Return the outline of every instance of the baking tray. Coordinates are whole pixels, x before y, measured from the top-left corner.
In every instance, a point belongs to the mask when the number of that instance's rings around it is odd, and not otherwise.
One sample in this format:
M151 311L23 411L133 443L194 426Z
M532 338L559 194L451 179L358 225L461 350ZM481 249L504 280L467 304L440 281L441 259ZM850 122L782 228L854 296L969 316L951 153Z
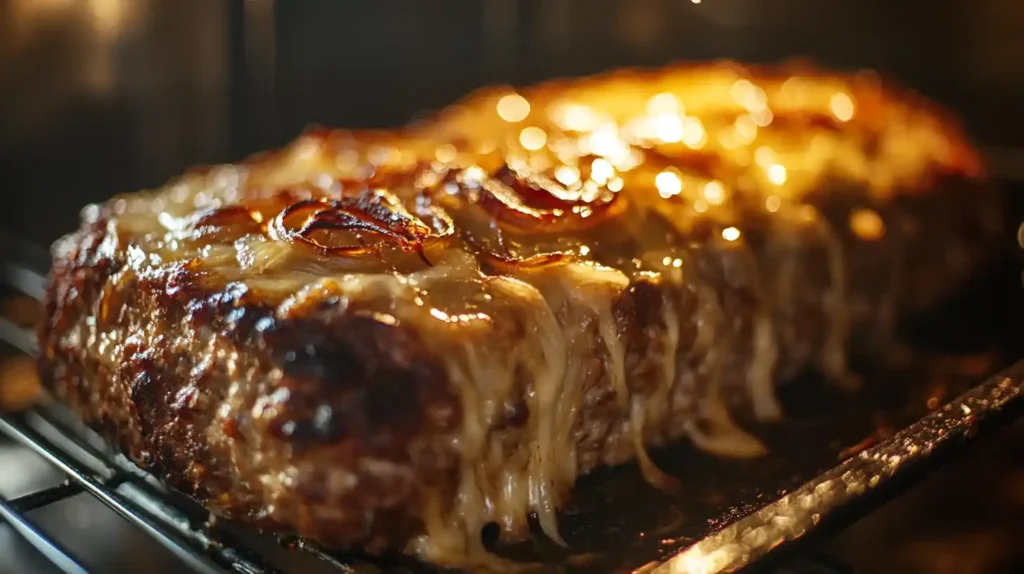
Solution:
M907 336L916 343L914 355L900 368L883 373L863 370L864 386L856 392L841 391L809 377L781 388L787 419L781 424L747 426L767 443L771 454L760 460L729 460L706 455L685 444L651 453L662 468L681 479L684 496L671 498L647 485L634 465L603 469L581 479L568 506L559 514L566 549L537 536L524 544L496 549L500 554L534 563L544 572L670 572L707 574L773 568L805 547L807 542L847 525L905 489L978 438L1022 415L1024 406L1024 349L1013 333L1024 316L1018 258L1008 255L986 275L979 278L942 312L907 327ZM404 558L330 554L305 541L288 537L272 539L231 524L213 524L201 509L177 493L169 492L123 459L106 450L56 408L35 408L1 417L0 431L39 453L70 477L68 492L36 493L28 505L23 498L0 505L2 518L17 525L29 510L73 492L89 492L197 571L276 572L309 571L309 560L281 548L305 550L321 566L352 572L429 572L437 569ZM6 288L37 298L43 258L38 250L3 237ZM18 529L40 549L71 565L64 571L89 571L56 540L26 518ZM23 327L6 320L0 323L0 339L32 353L34 343ZM102 462L100 471L75 455L83 445ZM1021 211L1017 194L1006 216L1014 219Z

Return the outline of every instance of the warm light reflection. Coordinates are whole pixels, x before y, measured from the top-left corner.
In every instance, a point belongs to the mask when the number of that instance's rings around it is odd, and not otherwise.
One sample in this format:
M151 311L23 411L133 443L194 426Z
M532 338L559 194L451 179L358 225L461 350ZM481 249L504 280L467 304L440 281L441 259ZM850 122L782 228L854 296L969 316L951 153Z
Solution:
M678 175L671 171L663 171L656 176L655 183L661 197L666 198L672 197L678 195L682 190L682 182Z
M462 178L463 182L473 186L479 186L486 175L483 169L477 166L472 166L463 171Z
M446 144L438 147L435 151L435 156L437 160L443 163L448 163L454 161L457 155L457 149L452 145Z
M729 227L722 230L722 236L725 240L730 242L735 241L739 238L741 234L740 230L735 227Z
M766 146L761 146L755 150L754 157L755 163L759 166L766 169L771 165L776 164L775 154L773 150Z
M772 122L774 118L774 115L770 108L765 107L760 109L751 111L751 116L756 125L763 128L769 126Z
M521 146L528 150L534 151L542 149L545 145L547 140L547 135L545 131L540 128L533 126L524 128L520 133L519 140Z
M484 313L473 313L449 314L437 308L431 308L429 312L431 316L439 320L449 323L462 323L474 321L489 321L491 317Z
M617 126L613 123L607 123L600 126L592 132L586 143L590 153L606 157L611 161L616 164L629 154L628 144L620 139Z
M850 97L846 94L841 92L837 92L830 98L830 108L833 115L841 121L846 122L852 119L854 112L854 105Z
M876 240L882 238L885 233L885 226L883 221L879 214L873 210L865 208L861 208L853 211L850 217L850 229L860 238L866 240Z
M726 150L732 150L736 149L739 145L734 136L734 132L731 130L720 133L719 138L719 143L722 148Z
M653 116L670 115L677 115L682 111L679 100L674 94L663 92L653 96L648 100L646 108L648 114Z
M697 117L686 117L683 122L683 142L688 146L692 148L702 148L706 140L705 132L703 124Z
M723 204L725 200L725 189L722 183L716 180L707 182L703 187L702 194L704 199L708 204L717 206Z
M555 179L564 185L570 187L580 182L580 175L579 170L571 166L563 165L555 169Z
M509 94L499 99L496 108L498 114L500 118L507 122L513 123L522 121L530 114L531 107L528 101L522 96L518 94Z
M123 27L127 11L132 3L121 0L90 0L89 5L90 15L93 23L99 33L105 37L112 37L117 35Z
M664 142L669 143L677 143L683 139L684 130L683 123L679 116L675 115L664 114L655 118L656 133L657 137Z
M736 119L734 125L738 141L744 144L749 144L754 141L757 135L758 125L750 115L742 115Z
M782 185L786 183L787 179L787 170L782 164L773 164L768 167L767 172L768 178L770 182L776 185Z
M670 266L676 268L681 268L683 263L682 259L678 258L674 258L670 256L665 256L662 260L662 264L666 266Z
M765 91L760 87L745 79L741 79L734 83L731 90L731 94L734 101L739 105L752 112L764 109L767 105L767 97Z
M596 126L598 119L593 110L586 106L575 104L569 104L557 108L552 114L552 120L561 128L565 130L580 132L590 131Z
M591 165L591 179L600 184L604 184L615 175L615 171L612 165L606 160L602 158L596 158Z

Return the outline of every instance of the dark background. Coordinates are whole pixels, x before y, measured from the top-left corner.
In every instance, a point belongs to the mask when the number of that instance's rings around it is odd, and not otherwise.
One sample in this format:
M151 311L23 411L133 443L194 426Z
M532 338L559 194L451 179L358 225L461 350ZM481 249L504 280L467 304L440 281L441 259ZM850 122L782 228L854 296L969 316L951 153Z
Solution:
M0 214L0 225L45 244L75 225L79 206L120 192L158 185L191 164L234 160L259 149L285 143L312 121L341 127L403 124L418 112L444 105L480 85L495 82L525 83L555 76L584 74L622 65L655 65L681 59L733 58L769 62L797 56L809 57L834 68L876 68L959 110L978 139L990 144L1024 144L1024 1L1007 0L702 0L449 0L0 0L0 188L6 206Z
M0 228L44 245L76 226L79 207L118 192L157 186L189 165L234 160L261 149L285 143L309 123L356 127L399 124L490 82L527 83L554 76L579 75L622 65L655 65L682 59L732 58L761 62L808 56L829 67L877 69L958 110L976 139L987 146L1024 149L1024 0L701 0L465 0L0 0ZM863 572L998 572L1021 565L1020 533L1024 527L1024 431L1021 425L935 476L922 486L822 548Z

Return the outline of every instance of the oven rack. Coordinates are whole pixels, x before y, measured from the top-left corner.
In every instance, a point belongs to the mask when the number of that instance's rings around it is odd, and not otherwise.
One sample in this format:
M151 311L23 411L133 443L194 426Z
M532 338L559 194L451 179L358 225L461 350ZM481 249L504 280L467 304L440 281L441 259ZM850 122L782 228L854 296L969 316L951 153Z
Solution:
M764 539L721 568L701 569L706 573L755 569L780 574L844 574L850 570L828 559L802 553L811 534L834 533L902 491L957 452L979 433L1005 425L1024 412L1024 360L986 381L888 439L820 475L789 494L776 499L662 562L641 568L640 572L687 572L684 564L696 554L709 555L734 545L734 541L756 531ZM364 574L358 562L348 562L318 548L316 544L292 537L254 537L255 544L241 531L219 524L207 510L188 498L164 487L161 483L116 452L59 405L39 405L23 411L0 415L0 433L31 450L67 477L57 485L9 499L0 498L0 519L55 567L66 574L90 574L90 569L33 521L26 513L79 494L88 493L161 545L190 570L202 574L233 572L244 574L273 574L281 571L267 559L267 543L302 550L345 574ZM44 281L36 266L7 263L0 264L0 287L39 300ZM0 316L0 341L32 357L38 352L32 331ZM795 500L806 499L801 515L792 515ZM788 526L780 531L772 515L786 518Z

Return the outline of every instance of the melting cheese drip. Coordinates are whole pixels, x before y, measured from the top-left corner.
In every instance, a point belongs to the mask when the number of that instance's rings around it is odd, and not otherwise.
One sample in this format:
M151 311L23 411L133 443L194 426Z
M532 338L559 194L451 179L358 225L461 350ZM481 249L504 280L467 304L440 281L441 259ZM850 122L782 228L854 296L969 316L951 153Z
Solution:
M819 360L819 365L825 375L832 381L848 387L856 386L857 382L848 369L846 354L847 334L848 327L847 308L846 261L843 247L835 232L827 221L819 214L803 208L800 215L811 221L827 246L828 262L830 277L830 290L823 294L823 306L829 316L826 335Z
M498 339L481 348L479 334L452 336L452 340L473 340L477 343L448 350L450 375L463 396L464 420L459 446L464 458L456 504L444 518L435 503L426 509L425 523L431 531L429 547L419 549L433 556L451 555L455 551L479 552L478 534L488 522L497 522L507 533L517 533L525 527L527 511L536 512L541 529L554 541L564 544L558 531L556 512L578 476L574 430L587 382L601 376L615 390L617 401L630 424L631 441L644 475L653 484L667 490L678 490L678 481L659 470L646 452L643 429L647 410L643 397L631 397L625 378L625 351L610 304L629 287L629 280L619 271L590 264L568 264L536 272L525 272L516 278L488 278L488 288L495 298L516 302L514 318L527 327L526 345L510 345ZM529 419L524 429L528 437L516 452L505 452L500 442L488 440L488 405L512 394L515 373L522 373L532 388L528 396ZM657 391L666 396L675 381L675 365L666 366ZM672 356L678 343L678 316L668 321ZM598 373L588 366L588 361L599 348L604 348ZM468 549L461 540L473 541Z
M669 296L664 296L662 300L664 307L664 313L665 337L662 358L663 376L659 384L659 392L651 394L652 407L647 410L655 416L650 417L659 426L669 412L672 391L677 381L677 358L681 352L680 345L680 324L681 320L675 299ZM674 272L675 277L669 283L681 284L681 269L673 268L670 272Z
M541 405L537 415L542 433L553 433L552 439L541 433L539 444L544 456L552 457L545 466L562 464L559 484L544 483L543 488L554 490L557 497L563 496L575 481L577 469L573 431L583 399L584 383L594 375L586 366L587 360L596 349L604 347L602 375L609 378L618 395L628 399L624 363L625 352L611 308L612 300L629 286L628 279L619 271L594 265L571 263L546 272L524 274L522 278L533 283L545 296L549 309L563 309L567 316L560 324L566 351L561 383L550 390L538 388L535 392L543 395L552 403ZM558 504L535 507L542 529L552 540L564 544L559 534L555 514ZM591 322L596 322L596 329L591 328ZM559 448L547 451L552 445Z
M777 399L774 386L775 374L775 366L778 355L771 313L762 309L757 312L753 329L753 344L754 352L748 371L749 392L755 415L760 421L771 421L778 420L782 415L782 410Z
M776 421L782 417L782 409L777 399L774 386L776 366L778 355L773 319L770 307L770 302L765 295L764 281L753 257L749 257L749 267L755 275L755 290L758 295L757 303L758 307L755 311L752 328L752 344L753 352L747 372L748 391L756 418L761 421Z
M603 371L611 380L611 386L615 391L617 404L628 416L633 446L643 475L652 484L668 491L678 491L678 483L659 469L647 452L643 431L645 411L645 403L641 397L632 397L627 383L625 369L625 348L618 330L618 325L612 311L612 303L629 287L629 280L620 272L613 269L587 265L576 264L566 267L569 272L562 282L561 287L575 303L589 311L597 321L597 332L605 350ZM582 402L582 389L572 386L565 395L578 404ZM563 432L570 433L576 417L569 417L564 422ZM668 381L661 387L668 388L672 381ZM598 290L592 293L595 286Z
M762 443L738 427L729 414L721 393L724 361L723 350L727 347L713 344L717 336L729 322L718 301L718 296L712 287L705 284L697 284L698 335L693 350L693 356L703 357L697 370L708 380L708 387L703 394L698 391L697 418L686 423L690 437L699 448L722 456L741 457L752 457L764 455L766 450ZM701 429L701 422L707 423L707 429Z

